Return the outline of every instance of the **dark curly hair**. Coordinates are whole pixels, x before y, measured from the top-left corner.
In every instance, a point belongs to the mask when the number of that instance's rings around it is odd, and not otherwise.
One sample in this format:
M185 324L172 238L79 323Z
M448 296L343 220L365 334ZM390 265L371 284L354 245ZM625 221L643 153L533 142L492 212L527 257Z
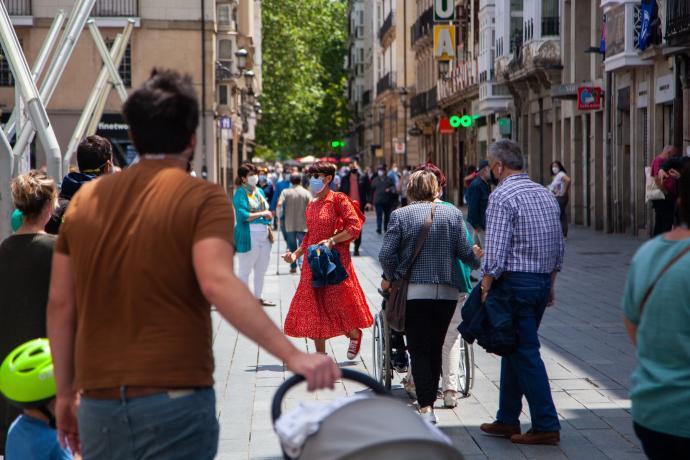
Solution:
M177 154L183 152L187 147L199 124L199 107L191 76L183 75L171 70L164 70L154 69L150 78L131 94L125 102L122 109L124 117L129 126L133 143L140 154Z

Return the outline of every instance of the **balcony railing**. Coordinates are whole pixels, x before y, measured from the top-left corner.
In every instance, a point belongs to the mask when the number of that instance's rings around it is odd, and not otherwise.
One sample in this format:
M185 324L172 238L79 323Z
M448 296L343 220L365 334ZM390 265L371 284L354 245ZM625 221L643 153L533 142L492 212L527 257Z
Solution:
M31 0L1 0L6 7L10 16L32 16Z
M135 17L139 16L139 0L97 0L93 10L92 15L96 17Z
M377 83L377 94L381 94L387 91L394 89L396 86L396 81L394 72L389 72L380 79Z
M383 38L387 33L393 26L394 16L394 12L392 11L391 10L379 30L378 35L379 40L382 40Z
M667 39L675 45L677 40L680 43L681 39L687 39L687 36L690 35L690 2L687 0L668 0L667 7L667 14L666 35Z
M411 28L411 44L414 45L418 41L423 38L429 35L433 29L433 7L428 7L422 14Z
M560 35L560 17L543 17L541 22L542 26L542 36L556 36Z
M435 85L433 88L425 92L420 93L414 96L411 100L410 105L411 117L419 116L427 113L434 109L438 106L438 97L437 88Z

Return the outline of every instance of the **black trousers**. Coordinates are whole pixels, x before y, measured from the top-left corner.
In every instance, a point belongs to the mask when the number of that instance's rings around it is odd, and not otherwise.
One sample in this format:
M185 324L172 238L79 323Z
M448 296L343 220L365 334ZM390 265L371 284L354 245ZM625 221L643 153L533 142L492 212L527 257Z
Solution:
M556 197L560 210L560 220L563 236L567 238L568 232L568 224L566 207L569 201L569 195L562 196Z
M662 433L648 429L634 422L634 430L641 442L645 453L650 460L671 460L687 458L690 452L690 439Z
M419 407L433 406L436 399L442 364L442 350L446 334L456 307L456 300L408 300L406 306L405 326L407 339L407 345L411 360L412 371Z
M653 206L655 213L655 222L652 236L656 236L663 233L670 231L673 227L675 207L675 200L667 196L664 200L657 200L653 201Z

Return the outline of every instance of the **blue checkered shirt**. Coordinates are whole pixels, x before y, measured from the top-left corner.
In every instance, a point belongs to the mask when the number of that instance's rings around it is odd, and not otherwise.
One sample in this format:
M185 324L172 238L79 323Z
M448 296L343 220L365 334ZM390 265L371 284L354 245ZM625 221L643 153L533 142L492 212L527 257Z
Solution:
M521 173L506 177L490 196L486 217L487 222L485 256L483 268L484 274L498 278L505 272L550 273L561 270L564 253L564 241L560 224L560 211L556 199L546 188L530 180L527 174Z

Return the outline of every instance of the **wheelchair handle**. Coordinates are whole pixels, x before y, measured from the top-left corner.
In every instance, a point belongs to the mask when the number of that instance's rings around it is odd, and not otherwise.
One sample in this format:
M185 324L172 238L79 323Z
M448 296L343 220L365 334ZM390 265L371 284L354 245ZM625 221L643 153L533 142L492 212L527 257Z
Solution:
M281 408L282 402L286 394L295 386L306 380L302 375L293 375L279 386L272 400L271 413L273 424L282 414ZM342 375L343 379L353 381L361 384L372 390L375 394L385 396L390 396L390 394L380 383L369 376L363 373L347 369L342 369Z

